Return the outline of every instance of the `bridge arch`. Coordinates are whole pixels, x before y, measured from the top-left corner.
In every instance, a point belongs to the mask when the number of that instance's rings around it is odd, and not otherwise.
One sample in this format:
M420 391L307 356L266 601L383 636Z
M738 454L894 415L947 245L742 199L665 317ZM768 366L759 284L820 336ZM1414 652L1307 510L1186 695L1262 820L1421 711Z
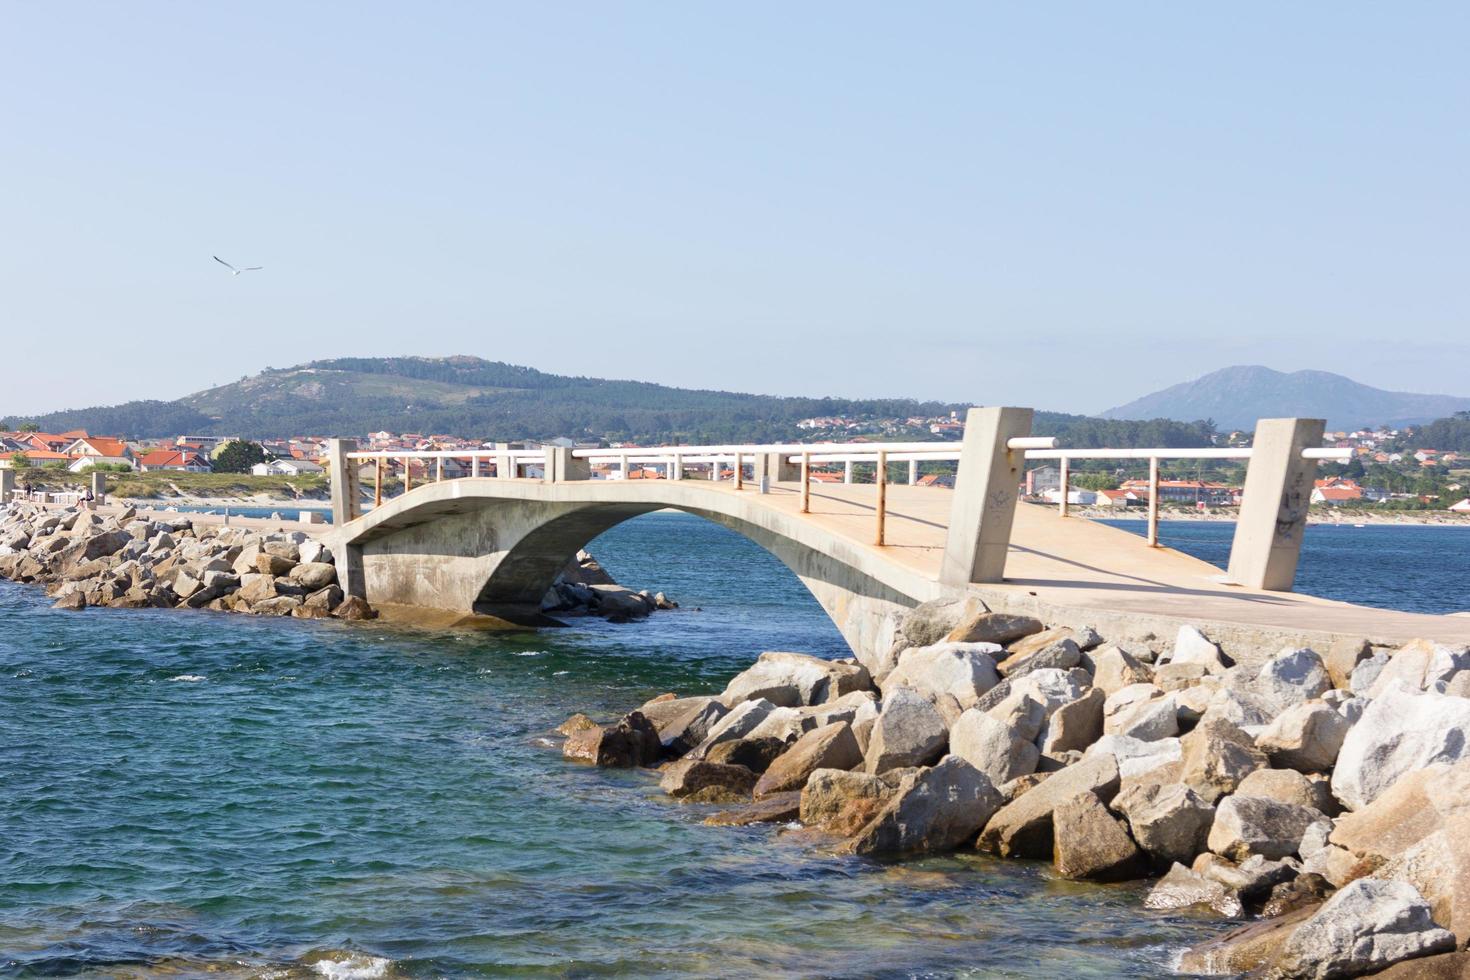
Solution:
M667 507L687 512L734 530L776 556L801 580L829 615L859 660L877 667L888 654L898 613L938 594L938 585L851 541L763 502L759 493L738 494L697 481L579 482L572 485L470 478L426 485L391 501L334 532L334 545L346 559L348 589L378 606L413 606L468 614L479 612L511 617L539 612L540 601L567 560L599 534L633 517Z

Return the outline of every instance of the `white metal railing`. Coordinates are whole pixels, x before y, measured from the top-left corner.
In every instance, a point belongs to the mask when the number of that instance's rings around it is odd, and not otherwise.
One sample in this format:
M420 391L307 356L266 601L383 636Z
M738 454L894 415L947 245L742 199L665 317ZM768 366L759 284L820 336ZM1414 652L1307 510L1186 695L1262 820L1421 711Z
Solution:
M520 478L522 466L538 464L546 465L546 450L479 449L475 450L408 450L354 451L346 454L347 460L376 461L374 498L375 506L381 506L386 465L391 460L403 460L404 493L412 489L412 469L410 463L414 460L434 460L436 464L435 483L444 479L444 461L450 459L471 461L471 478L481 477L481 461L493 462L496 475L505 478Z
M812 464L843 463L843 483L852 484L855 463L873 463L877 498L875 543L885 544L887 469L890 463L908 463L908 484L917 484L920 462L958 462L962 452L956 442L894 442L890 443L794 443L573 449L569 455L593 465L617 464L621 478L629 478L631 465L664 466L666 480L683 480L686 465L709 466L711 481L723 481L723 468L730 467L735 489L744 489L744 469L762 457L776 456L800 466L801 512L810 513ZM1204 448L1058 449L1054 437L1027 436L1008 439L1007 449L1023 452L1026 460L1055 460L1059 462L1060 515L1069 515L1070 467L1071 460L1145 460L1149 463L1147 544L1157 547L1160 487L1159 463L1163 460L1249 460L1254 450L1248 447ZM404 492L412 488L411 460L436 460L435 480L443 480L445 459L470 460L472 477L481 477L481 460L492 461L497 478L520 478L523 466L548 463L548 450L540 449L414 450L357 451L345 454L349 460L376 460L375 505L381 505L385 468L388 461L403 460ZM1300 453L1303 459L1345 461L1354 457L1351 449L1307 448Z
M1159 462L1168 459L1220 459L1249 460L1254 450L1249 447L1201 448L1073 449L1052 449L1027 451L1026 459L1054 459L1059 461L1059 512L1062 517L1068 517L1070 501L1069 463L1073 459L1122 460L1147 460L1149 465L1146 539L1149 546L1156 547L1158 542L1160 483ZM1353 459L1353 450L1332 448L1304 448L1301 453L1302 459L1347 461Z

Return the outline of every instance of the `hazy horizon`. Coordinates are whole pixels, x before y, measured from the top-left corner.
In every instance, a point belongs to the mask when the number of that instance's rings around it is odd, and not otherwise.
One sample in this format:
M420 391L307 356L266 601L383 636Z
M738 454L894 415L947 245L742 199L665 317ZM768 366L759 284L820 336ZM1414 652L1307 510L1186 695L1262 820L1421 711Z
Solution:
M1232 364L1326 370L1387 390L1467 395L1466 194L1469 11L1457 5L1185 8L1159 4L982 9L967 4L680 7L640 3L558 8L497 5L117 5L82 3L7 4L0 76L13 96L0 111L10 145L0 158L5 379L2 412L26 414L188 394L259 371L327 357L470 354L555 372L760 393L1004 402L1091 414ZM232 277L210 255L265 269Z

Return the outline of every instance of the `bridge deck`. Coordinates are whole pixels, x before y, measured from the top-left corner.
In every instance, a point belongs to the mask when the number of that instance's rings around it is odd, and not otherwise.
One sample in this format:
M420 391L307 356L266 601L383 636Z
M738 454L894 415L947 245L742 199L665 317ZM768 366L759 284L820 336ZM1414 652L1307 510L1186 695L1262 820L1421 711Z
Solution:
M1024 606L1030 604L1261 628L1270 631L1365 636L1387 643L1422 637L1453 643L1470 643L1470 616L1431 615L1372 608L1296 593L1270 592L1223 584L1223 570L1170 548L1148 548L1138 535L1082 518L1061 518L1053 507L1018 505L1004 584L980 586L980 592ZM891 484L887 489L886 546L878 549L874 542L876 493L871 485L814 484L808 518L930 578L938 575L950 513L952 490ZM770 507L793 513L800 512L800 484L776 484L763 500Z

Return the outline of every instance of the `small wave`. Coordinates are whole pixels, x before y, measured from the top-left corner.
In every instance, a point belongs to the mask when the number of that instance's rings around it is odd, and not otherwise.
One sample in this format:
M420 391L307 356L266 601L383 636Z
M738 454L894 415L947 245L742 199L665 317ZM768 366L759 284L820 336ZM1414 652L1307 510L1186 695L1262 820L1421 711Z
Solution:
M386 976L392 961L386 958L363 955L350 955L343 959L337 960L323 959L312 964L313 971L332 980L375 980Z
M202 682L207 679L204 675L190 674L180 674L167 679L172 682Z
M528 651L518 651L513 653L514 656L523 657L533 657L545 655L546 651L540 650L530 650Z
M561 670L553 672L553 676L563 676L568 674L571 672L568 670Z

